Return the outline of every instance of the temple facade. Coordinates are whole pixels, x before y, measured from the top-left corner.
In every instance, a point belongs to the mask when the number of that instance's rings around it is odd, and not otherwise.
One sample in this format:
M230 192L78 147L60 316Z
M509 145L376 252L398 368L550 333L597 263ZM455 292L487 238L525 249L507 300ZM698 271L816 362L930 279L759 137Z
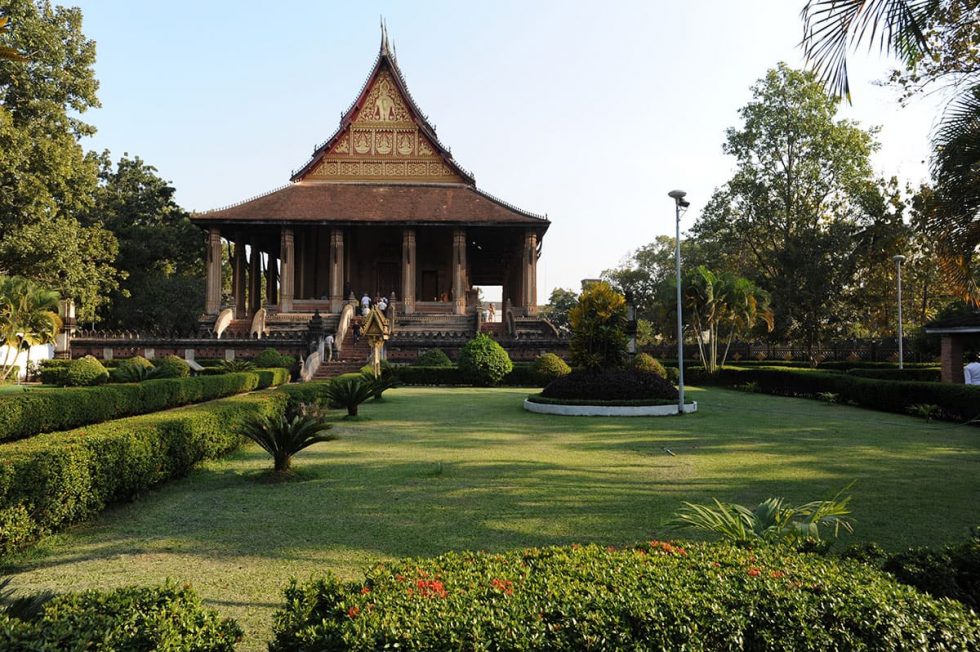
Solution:
M516 316L526 319L536 316L537 264L549 220L509 204L478 189L473 176L458 164L412 99L387 38L383 34L379 55L360 93L341 119L338 129L280 189L232 206L193 215L192 221L205 231L207 251L206 322L230 307L236 320L248 320L264 307L270 324L305 322L315 310L326 316L339 314L346 302L365 293L394 300L398 315L473 315L477 299L473 286L502 286L504 302ZM222 297L223 264L231 264L232 296Z

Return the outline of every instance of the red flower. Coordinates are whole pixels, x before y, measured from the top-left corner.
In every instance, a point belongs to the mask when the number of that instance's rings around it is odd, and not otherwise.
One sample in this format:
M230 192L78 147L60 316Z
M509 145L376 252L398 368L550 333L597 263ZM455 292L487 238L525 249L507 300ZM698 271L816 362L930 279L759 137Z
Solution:
M719 562L715 561L716 562L712 562L712 566L716 568L720 568L721 566L721 564Z
M403 582L405 581L405 577L403 575L399 574L395 576L395 579L399 582Z
M348 613L349 618L353 619L356 618L359 613L360 609L356 606L351 606L353 607L350 607L347 613Z
M496 578L491 581L491 586L496 589L507 595L513 595L513 582L509 580L503 580Z
M747 572L749 576L755 577L759 575L761 572L759 568L753 566L749 568Z
M368 594L371 592L369 587L365 586L361 588L361 594L364 595Z
M771 572L771 577L776 578L781 578L785 576L785 573L781 571L776 570Z

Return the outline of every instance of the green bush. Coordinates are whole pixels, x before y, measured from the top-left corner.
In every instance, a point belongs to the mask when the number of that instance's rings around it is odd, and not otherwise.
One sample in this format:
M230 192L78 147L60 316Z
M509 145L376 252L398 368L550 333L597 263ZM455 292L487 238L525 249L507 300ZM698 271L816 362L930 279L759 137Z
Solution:
M288 355L282 354L275 349L270 347L262 351L259 355L255 357L253 361L257 367L266 368L279 367L288 369L292 368L296 361L295 357Z
M492 386L498 384L513 368L513 364L505 349L491 337L481 333L464 345L459 356L458 367L466 379L473 384L479 386Z
M406 385L437 386L460 386L469 384L460 370L456 366L446 367L428 367L400 365L395 368L395 375L399 384Z
M73 361L66 359L52 359L50 360L43 360L39 361L39 367L41 382L45 384L61 386L65 386L66 382L66 375L69 364Z
M71 361L67 366L64 376L64 384L71 387L91 386L103 384L109 381L109 375L107 369L103 366L99 360L91 356L86 356Z
M414 366L433 367L451 367L455 365L445 352L437 348L422 351L413 363Z
M608 400L582 399L568 399L550 398L537 394L527 396L528 401L534 403L555 405L590 406L631 407L660 406L658 405L677 405L677 399L630 399Z
M632 369L613 369L591 370L577 370L568 375L556 379L547 385L540 395L545 398L609 401L649 399L678 400L678 390L670 383L656 374Z
M545 378L549 381L559 377L567 375L571 372L571 368L567 363L554 353L544 353L537 357L534 363L534 369L541 377Z
M633 359L631 365L635 369L646 372L654 373L664 379L668 378L667 370L658 360L646 353L640 352Z
M895 369L859 369L850 369L846 373L853 376L864 378L926 382L940 382L941 378L941 372L939 368L917 368Z
M551 379L539 372L536 368L534 363L513 363L512 370L506 374L499 384L503 386L528 387L543 387L549 383Z
M882 564L882 569L893 575L901 582L912 586L938 598L948 598L958 600L974 610L980 612L980 528L975 528L970 539L964 543L948 545L939 550L922 547L912 548L889 556Z
M375 379L372 364L365 365L360 369L360 373L370 380L373 384L373 395L374 399L378 400L382 399L384 390L394 388L397 384L397 379L393 365L386 360L380 360L380 376Z
M358 406L374 396L374 378L360 373L341 374L332 380L326 390L329 405L347 409L348 416L353 417L358 416Z
M217 457L239 445L241 437L236 434L246 418L258 414L277 414L284 410L290 399L284 392L246 395L177 410L116 420L65 432L51 433L3 445L4 462L0 467L0 523L11 523L17 526L0 529L0 554L5 554L39 537L96 514L110 504L129 499L147 488L184 474L199 460ZM148 381L136 387L173 380ZM237 374L207 379L217 381Z
M194 650L200 652L231 652L244 633L234 620L222 618L216 611L206 608L192 590L168 581L164 586L149 588L132 587L107 591L89 591L58 596L45 603L41 615L26 621L0 615L0 645L9 650L29 650L37 652L53 652L67 650Z
M138 384L56 389L0 395L0 441L26 438L45 432L64 430L134 415L143 414L223 397L285 383L289 379L287 370L277 368L216 376L174 379L154 379Z
M731 369L725 368L703 381L729 387L754 382L760 391L778 395L811 397L823 392L829 392L839 395L841 401L854 403L860 406L889 412L904 413L909 406L916 404L931 404L941 406L944 418L962 421L973 419L980 413L980 387L954 384L886 380L862 378L849 374L811 370L780 368Z
M190 367L186 361L175 355L168 355L158 360L155 364L156 371L155 376L158 378L184 378L190 376Z
M973 649L980 644L980 617L955 602L934 600L862 564L791 552L779 547L751 550L725 544L678 545L655 540L646 545L618 550L595 546L533 549L500 553L459 552L430 559L406 559L378 564L366 573L364 581L344 583L329 575L300 584L294 580L285 592L286 603L276 615L271 651L360 649L449 650L822 650Z

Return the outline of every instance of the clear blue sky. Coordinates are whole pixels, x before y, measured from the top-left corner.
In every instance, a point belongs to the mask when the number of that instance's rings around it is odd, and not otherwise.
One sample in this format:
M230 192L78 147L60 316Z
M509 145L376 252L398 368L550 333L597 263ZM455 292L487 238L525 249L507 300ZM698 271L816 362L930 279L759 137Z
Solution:
M800 66L801 0L730 0L595 2L253 2L87 0L82 2L85 35L97 41L101 108L84 116L100 130L85 146L141 156L176 185L178 202L192 211L219 207L279 187L337 127L340 115L355 98L378 52L380 15L384 15L410 90L460 164L474 173L479 187L552 220L539 270L539 298L543 303L554 286L572 287L614 265L630 250L674 229L670 188L686 189L693 206L683 225L688 228L713 189L728 180L733 162L720 151L726 127L737 125L737 109L749 100L749 86L780 60ZM875 161L880 173L917 183L925 178L928 136L935 114L934 102L899 109L895 91L872 84L887 71L887 63L861 53L851 60L855 104L842 114L881 129L882 149Z

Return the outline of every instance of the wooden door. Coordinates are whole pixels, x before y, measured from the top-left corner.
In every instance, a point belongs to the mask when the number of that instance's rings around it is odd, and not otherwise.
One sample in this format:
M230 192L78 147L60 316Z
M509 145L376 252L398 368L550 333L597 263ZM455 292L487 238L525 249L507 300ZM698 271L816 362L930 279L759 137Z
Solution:
M422 279L420 296L416 298L421 301L434 301L438 300L439 293L438 280L438 275L437 271L427 271L423 270L421 274Z

